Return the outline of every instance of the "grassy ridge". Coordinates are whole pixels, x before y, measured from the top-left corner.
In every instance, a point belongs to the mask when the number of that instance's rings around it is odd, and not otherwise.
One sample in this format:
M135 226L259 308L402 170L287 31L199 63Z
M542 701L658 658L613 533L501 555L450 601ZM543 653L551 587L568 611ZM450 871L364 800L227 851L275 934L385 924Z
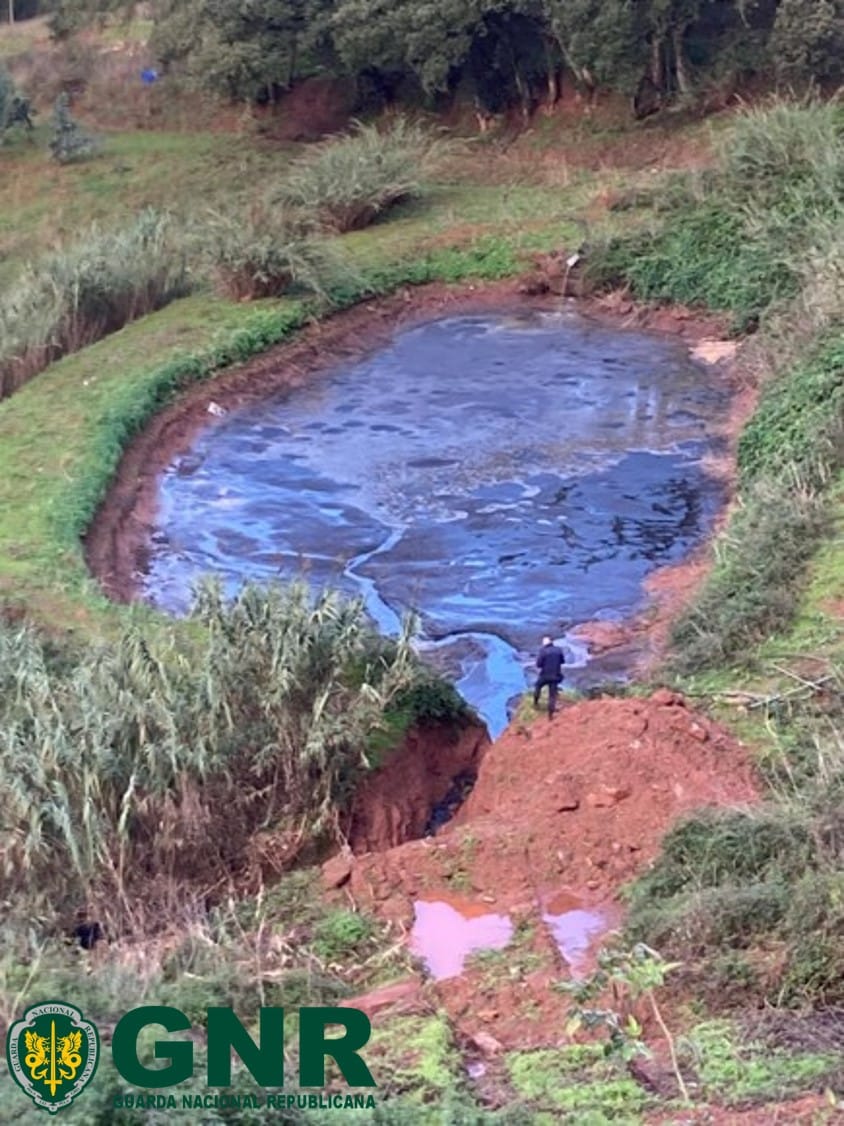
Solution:
M598 283L626 284L636 296L729 311L738 330L759 329L751 354L766 388L760 409L740 442L740 509L716 549L716 568L691 609L679 620L673 633L679 671L688 673L753 654L753 646L788 617L808 561L825 528L825 490L844 463L842 424L844 353L842 282L844 275L844 114L836 103L774 103L741 114L722 140L718 167L701 175L676 178L666 196L653 193L661 208L649 224L610 240L596 254L590 270Z
M728 527L715 546L715 567L690 608L674 625L674 667L685 689L715 702L726 721L764 749L762 768L769 787L759 808L694 815L669 832L655 866L631 888L630 937L645 940L685 963L686 987L719 1003L762 995L770 1004L815 1005L844 1002L841 937L844 933L841 799L844 792L844 627L841 614L841 533L844 450L844 118L839 105L811 103L800 106L778 104L742 116L727 141L717 170L679 187L656 225L609 243L595 266L599 275L629 284L635 294L729 310L738 328L759 329L744 353L764 382L760 405L739 440L739 503ZM823 540L829 546L812 564Z

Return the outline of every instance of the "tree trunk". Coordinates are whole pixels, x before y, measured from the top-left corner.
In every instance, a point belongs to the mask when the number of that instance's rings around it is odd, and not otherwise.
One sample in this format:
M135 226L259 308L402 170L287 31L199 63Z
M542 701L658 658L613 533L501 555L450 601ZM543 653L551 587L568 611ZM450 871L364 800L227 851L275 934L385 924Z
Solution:
M685 27L675 27L672 33L672 37L675 59L675 65L678 90L682 97L691 93L691 83L686 65L684 53L683 42Z
M555 107L560 98L560 69L547 39L544 44L546 75L546 109L549 111Z
M8 21L10 25L13 25L15 21L15 9L14 11L15 0L8 0Z
M650 77L655 88L661 92L664 88L663 42L662 35L655 33L654 37L651 44L651 54Z
M295 81L296 73L298 62L298 39L296 35L293 35L290 50L287 84L287 89L292 89Z

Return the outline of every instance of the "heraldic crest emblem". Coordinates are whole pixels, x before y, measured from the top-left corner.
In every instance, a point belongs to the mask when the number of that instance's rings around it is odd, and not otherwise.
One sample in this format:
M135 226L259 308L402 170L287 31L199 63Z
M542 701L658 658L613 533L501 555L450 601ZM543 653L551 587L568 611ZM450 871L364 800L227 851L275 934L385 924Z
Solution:
M81 1011L63 1002L47 1002L29 1008L22 1019L12 1024L7 1035L7 1058L11 1074L17 1083L38 1106L53 1113L69 1105L89 1083L95 1073L99 1052L99 1039L95 1026L84 1020Z

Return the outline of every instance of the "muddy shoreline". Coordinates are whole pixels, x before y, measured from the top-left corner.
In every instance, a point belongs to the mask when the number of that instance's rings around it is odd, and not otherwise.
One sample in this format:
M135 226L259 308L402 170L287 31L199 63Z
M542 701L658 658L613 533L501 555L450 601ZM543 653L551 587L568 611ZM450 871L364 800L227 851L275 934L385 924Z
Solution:
M125 603L136 600L149 557L149 542L156 514L159 476L175 457L187 450L199 432L214 423L213 404L229 411L279 392L301 387L343 363L352 362L386 344L396 331L450 314L467 314L522 307L527 310L552 311L566 306L613 328L650 331L685 340L702 366L733 392L729 419L725 428L727 454L710 467L727 487L728 504L714 531L723 525L733 489L736 439L755 403L755 393L741 386L733 358L735 346L725 340L724 321L714 316L697 316L682 308L653 308L637 306L619 294L596 298L564 299L554 295L526 296L513 278L496 283L455 286L440 284L402 290L389 297L361 304L305 327L293 338L192 388L158 413L127 447L111 485L83 540L86 563L109 599ZM707 570L708 542L685 561L651 574L646 587L653 601L644 613L606 633L606 623L586 623L577 631L602 651L625 652L632 647L635 663L644 670L651 663L657 638L661 644L667 629L666 618L673 617L690 596Z

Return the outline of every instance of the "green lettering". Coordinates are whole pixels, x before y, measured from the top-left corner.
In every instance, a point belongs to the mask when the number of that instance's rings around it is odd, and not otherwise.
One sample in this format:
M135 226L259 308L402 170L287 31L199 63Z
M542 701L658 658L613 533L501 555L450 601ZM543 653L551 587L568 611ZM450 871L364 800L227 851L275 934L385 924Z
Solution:
M122 1078L131 1085L146 1088L162 1088L183 1082L193 1075L193 1044L189 1041L155 1041L154 1059L169 1059L171 1064L162 1068L149 1068L141 1062L138 1055L138 1036L143 1029L151 1025L159 1025L169 1032L190 1030L192 1024L180 1010L167 1006L141 1006L126 1013L117 1024L112 1037L112 1052L115 1065Z
M323 1087L325 1083L325 1055L332 1056L347 1083L356 1087L372 1087L376 1084L368 1067L359 1054L359 1050L369 1041L371 1034L371 1024L366 1014L359 1009L334 1007L307 1007L300 1010L300 1085L308 1087ZM346 1034L341 1038L326 1038L325 1027L331 1024L339 1024L345 1028Z
M232 1082L232 1050L237 1054L258 1085L264 1087L282 1087L284 1083L284 1010L280 1008L260 1008L260 1045L256 1043L230 1008L214 1007L208 1009L208 1086L229 1087Z

